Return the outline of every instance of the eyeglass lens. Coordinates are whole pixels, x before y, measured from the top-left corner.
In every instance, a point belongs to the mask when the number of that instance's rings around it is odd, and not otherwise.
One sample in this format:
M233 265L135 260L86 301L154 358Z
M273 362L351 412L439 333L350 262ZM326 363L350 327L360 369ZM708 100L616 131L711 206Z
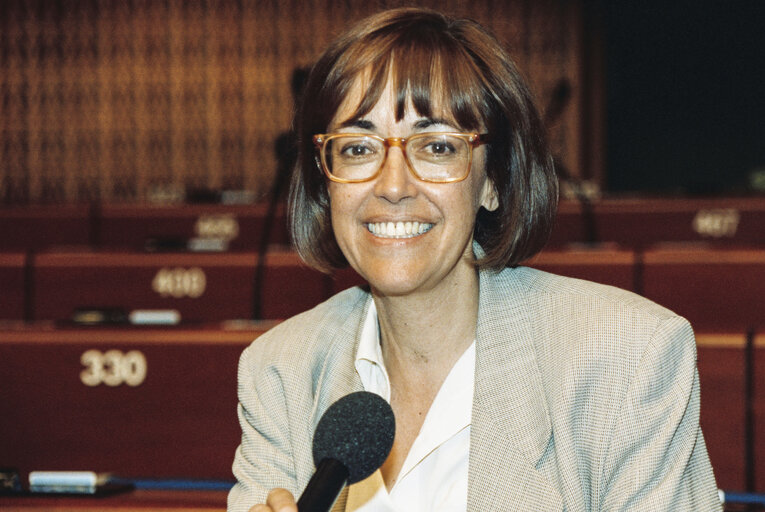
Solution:
M420 178L431 181L447 181L461 178L466 174L470 159L470 144L464 139L453 135L436 133L412 136L406 141L405 153L411 167ZM365 180L375 175L382 165L386 155L386 148L384 142L376 138L356 135L338 135L328 139L324 148L324 158L329 172L338 178L349 180Z

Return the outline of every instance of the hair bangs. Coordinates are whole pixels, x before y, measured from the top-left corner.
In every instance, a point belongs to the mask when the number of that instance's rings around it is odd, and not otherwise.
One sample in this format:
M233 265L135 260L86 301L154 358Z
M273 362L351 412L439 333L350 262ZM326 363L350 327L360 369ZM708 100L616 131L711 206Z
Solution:
M438 61L434 63L432 75L440 80L435 89L441 91L443 103L459 127L465 130L478 130L486 128L486 120L483 113L489 111L485 107L486 86L480 78L481 74L477 70L477 66L461 46L455 44L453 49L447 53L441 52L438 56Z
M411 101L413 108L418 115L425 117L433 117L433 93L434 89L433 78L430 72L433 66L434 56L430 48L426 48L421 45L412 45L408 48L400 46L394 54L391 72L391 79L395 89L396 99L396 109L395 116L397 121L403 119L408 102Z
M444 118L461 130L479 130L483 123L480 106L483 102L480 94L475 94L481 84L476 82L474 70L475 66L470 59L452 39L442 37L438 40L421 40L411 46L396 53L392 65L393 80L396 90L396 120L402 119L409 99L417 115Z
M351 61L357 64L354 70L345 69L345 77L352 77L347 86L348 90L356 80L362 80L363 91L360 101L351 118L359 118L371 111L379 100L389 80L394 88L395 120L400 121L404 117L409 101L417 114L424 117L442 117L464 130L479 130L485 123L481 113L486 102L482 93L486 85L478 78L477 67L468 54L454 40L436 40L432 37L421 37L416 40L381 40L377 38L358 45Z

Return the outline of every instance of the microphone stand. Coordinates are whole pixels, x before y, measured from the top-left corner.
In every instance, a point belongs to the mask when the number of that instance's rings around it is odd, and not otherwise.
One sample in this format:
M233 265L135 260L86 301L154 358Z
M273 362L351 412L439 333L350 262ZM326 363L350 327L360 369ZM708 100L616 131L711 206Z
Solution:
M744 460L745 482L745 490L750 493L755 492L756 483L755 474L755 357L755 349L754 345L755 335L755 329L751 327L747 330L745 350L745 365L744 372L745 388L744 392L745 412L744 422L745 430L745 449Z
M253 282L252 320L262 319L262 288L265 271L265 261L277 209L280 204L292 174L293 168L297 160L297 135L292 127L288 132L283 133L277 137L274 147L278 164L275 178L272 186L266 215L258 247L257 261ZM301 99L308 75L308 69L298 67L293 70L291 82L291 88L294 102L296 107Z
M581 178L573 176L556 155L554 159L555 171L559 179L571 185L576 200L580 205L583 224L583 240L586 245L593 246L599 242L599 238L597 230L597 223L592 202L583 188ZM556 85L552 93L544 115L544 126L548 132L560 118L568 105L571 95L571 86L566 78L561 78Z

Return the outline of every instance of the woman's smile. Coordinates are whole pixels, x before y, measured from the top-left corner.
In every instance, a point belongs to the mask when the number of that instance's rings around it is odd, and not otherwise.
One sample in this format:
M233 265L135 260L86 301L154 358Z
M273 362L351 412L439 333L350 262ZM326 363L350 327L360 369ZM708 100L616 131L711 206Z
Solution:
M391 238L395 239L412 238L419 236L429 231L433 228L433 223L429 223L414 221L389 221L387 222L372 222L364 224L368 231L376 237L383 238Z

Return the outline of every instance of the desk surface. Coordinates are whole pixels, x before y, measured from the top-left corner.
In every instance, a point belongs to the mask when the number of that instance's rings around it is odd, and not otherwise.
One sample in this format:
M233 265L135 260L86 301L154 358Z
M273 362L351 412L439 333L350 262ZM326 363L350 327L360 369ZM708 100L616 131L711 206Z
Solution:
M4 497L0 496L0 509L7 512L44 512L48 511L65 512L92 512L96 510L103 512L164 512L225 512L227 491L173 491L151 490L136 490L128 493L105 497ZM765 510L761 505L726 504L724 511L729 512L745 511L752 512Z
M54 510L60 512L91 512L95 511L144 512L169 512L174 511L197 512L225 512L227 491L193 491L153 490L135 490L130 492L101 497L53 496L24 496L18 497L0 496L0 509L6 512L41 512Z

